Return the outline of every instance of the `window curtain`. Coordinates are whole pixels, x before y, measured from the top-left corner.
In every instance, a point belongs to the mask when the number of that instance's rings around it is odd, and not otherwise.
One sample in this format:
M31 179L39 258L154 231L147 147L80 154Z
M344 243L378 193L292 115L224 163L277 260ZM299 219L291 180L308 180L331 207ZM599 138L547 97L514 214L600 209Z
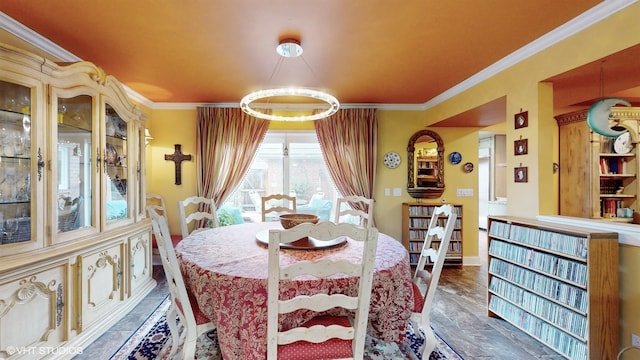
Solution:
M338 190L342 196L362 196L373 199L376 166L377 132L377 118L375 109L361 108L354 109L341 109L333 115L315 122L315 128L321 148L331 176ZM365 211L362 204L352 204L355 208Z
M268 121L249 116L239 108L229 108L197 107L198 118L196 142L197 194L204 197L213 198L217 207L221 207L226 200L240 183L250 167L252 161L269 127Z

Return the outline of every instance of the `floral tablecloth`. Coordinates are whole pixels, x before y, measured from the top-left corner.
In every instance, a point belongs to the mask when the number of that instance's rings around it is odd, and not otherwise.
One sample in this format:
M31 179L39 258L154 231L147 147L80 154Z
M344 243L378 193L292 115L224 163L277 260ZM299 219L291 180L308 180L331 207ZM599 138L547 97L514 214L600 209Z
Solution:
M256 234L264 229L281 227L278 222L240 224L203 231L189 236L177 245L176 250L187 287L194 294L203 313L216 323L220 348L224 359L231 360L266 359L268 250L265 245L256 240ZM413 306L411 286L411 274L407 252L400 242L384 234L379 234L369 320L368 333L383 340L400 342L404 339L406 326ZM303 293L321 288L331 293L356 293L359 279L337 276L330 279L296 279L282 289L281 294ZM348 240L343 244L331 248L319 250L281 250L286 254L283 261L291 261L313 257L336 257L357 258L361 256L360 244ZM308 320L294 313L281 318L283 327L290 327Z

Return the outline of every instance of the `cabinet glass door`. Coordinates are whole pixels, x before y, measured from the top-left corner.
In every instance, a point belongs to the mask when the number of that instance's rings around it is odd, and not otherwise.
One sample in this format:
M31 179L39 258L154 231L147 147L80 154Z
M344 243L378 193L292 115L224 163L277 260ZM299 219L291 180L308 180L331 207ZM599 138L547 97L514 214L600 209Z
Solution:
M31 241L32 236L31 213L31 204L33 189L31 182L32 153L31 116L31 89L27 87L2 81L0 81L0 244L7 244Z
M113 107L106 103L105 112L105 152L104 157L105 173L104 180L106 215L106 219L107 223L129 218L130 212L128 208L129 203L128 199L129 193L128 189L129 167L130 160L128 156L129 149L128 144L127 122L120 117ZM135 158L133 164L135 167Z
M80 95L69 98L58 98L57 149L57 233L63 233L93 226L92 219L92 188L93 178L99 169L92 166L92 97L87 95Z

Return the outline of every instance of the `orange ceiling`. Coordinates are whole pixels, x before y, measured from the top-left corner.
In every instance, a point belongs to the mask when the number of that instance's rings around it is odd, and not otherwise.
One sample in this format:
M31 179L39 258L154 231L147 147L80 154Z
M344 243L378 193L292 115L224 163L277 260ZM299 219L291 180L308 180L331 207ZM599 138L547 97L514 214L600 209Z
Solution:
M384 0L356 1L332 0L284 0L262 1L238 0L181 1L161 0L117 0L88 2L84 0L1 0L0 10L80 58L94 62L138 93L155 103L237 103L249 91L270 86L294 85L325 89L347 104L422 104L601 2L598 0L466 0L444 1L411 0L400 2ZM305 51L300 59L284 59L277 73L273 74L279 59L274 49L281 37L298 36Z

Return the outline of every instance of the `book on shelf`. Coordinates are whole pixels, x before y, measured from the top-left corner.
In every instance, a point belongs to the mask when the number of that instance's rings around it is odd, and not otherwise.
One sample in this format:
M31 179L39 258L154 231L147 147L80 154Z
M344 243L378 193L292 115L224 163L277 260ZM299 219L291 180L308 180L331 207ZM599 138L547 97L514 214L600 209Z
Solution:
M624 174L628 174L628 160L622 156L617 158L600 158L599 165L599 170L600 175Z

